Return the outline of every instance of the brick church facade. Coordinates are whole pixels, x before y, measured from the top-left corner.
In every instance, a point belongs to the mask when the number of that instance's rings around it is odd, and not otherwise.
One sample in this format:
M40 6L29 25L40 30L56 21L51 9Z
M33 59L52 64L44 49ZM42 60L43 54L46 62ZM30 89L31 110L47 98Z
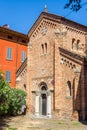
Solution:
M86 120L87 118L87 100L86 102L87 96L87 27L69 20L63 17L52 14L46 12L42 12L30 30L28 34L29 39L28 48L28 57L24 62L20 68L18 69L17 74L16 86L23 89L28 92L27 93L27 105L28 111L36 116L36 117L45 116L50 117L48 118L55 117L61 119L69 119Z

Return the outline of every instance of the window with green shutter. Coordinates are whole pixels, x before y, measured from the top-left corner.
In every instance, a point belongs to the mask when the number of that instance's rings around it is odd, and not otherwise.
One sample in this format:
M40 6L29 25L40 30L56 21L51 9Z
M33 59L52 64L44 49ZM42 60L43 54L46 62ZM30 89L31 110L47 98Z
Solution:
M11 72L10 71L6 71L6 80L7 82L11 82Z
M25 62L24 61L26 58L26 53L27 52L23 51L22 52L21 62Z
M7 57L5 57L9 60L12 60L12 48L7 48Z

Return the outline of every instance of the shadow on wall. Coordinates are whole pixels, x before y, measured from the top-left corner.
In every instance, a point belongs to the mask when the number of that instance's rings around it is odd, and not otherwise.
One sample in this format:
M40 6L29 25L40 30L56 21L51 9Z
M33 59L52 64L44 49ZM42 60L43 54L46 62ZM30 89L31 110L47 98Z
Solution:
M85 63L84 65L85 61L82 66L81 68L81 72L80 73L76 73L76 75L73 81L73 109L74 113L76 111L78 114L79 121L86 125L87 125L87 100L86 102L87 96L87 66Z

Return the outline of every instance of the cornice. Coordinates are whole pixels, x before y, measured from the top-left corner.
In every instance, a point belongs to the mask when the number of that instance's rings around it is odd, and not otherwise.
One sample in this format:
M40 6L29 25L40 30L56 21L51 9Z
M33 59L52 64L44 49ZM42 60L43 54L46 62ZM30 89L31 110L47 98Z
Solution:
M29 40L28 36L24 34L17 32L13 30L2 27L0 27L0 39L7 40L8 41L15 42L20 44L27 45L27 44Z
M64 17L53 14L44 12L42 12L43 16L44 14L46 18L47 17L51 19L55 19L56 23L57 22L59 18L60 21L62 25L63 24L67 25L71 27L73 27L77 29L82 30L86 32L87 32L87 26L81 24L68 19Z
M36 28L42 20L43 19L51 20L52 21L56 23L60 23L75 29L77 29L81 31L84 31L86 34L87 30L87 26L80 24L65 18L64 17L53 14L46 12L42 12L35 22L31 28L28 33L28 37L30 37Z
M81 56L72 52L69 51L60 47L59 49L60 53L60 55L61 55L68 58L69 59L79 64L83 64L84 60L85 62L85 57L83 56Z

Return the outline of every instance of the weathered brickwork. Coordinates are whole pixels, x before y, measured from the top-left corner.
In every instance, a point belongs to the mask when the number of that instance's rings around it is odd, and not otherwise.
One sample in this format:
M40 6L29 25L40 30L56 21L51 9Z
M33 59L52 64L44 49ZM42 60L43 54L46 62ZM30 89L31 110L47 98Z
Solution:
M86 82L87 75L86 54L87 43L86 39L87 39L86 33L87 29L86 27L76 23L68 20L62 17L51 14L44 12L43 11L31 29L28 34L28 36L30 40L28 44L28 54L27 63L26 80L27 102L27 107L29 112L34 114L38 116L44 115L50 117L55 117L61 119L70 119L85 120L87 117L87 111L86 113L87 105L86 101L87 97L87 87L86 89L87 81ZM19 85L22 84L23 79Z

